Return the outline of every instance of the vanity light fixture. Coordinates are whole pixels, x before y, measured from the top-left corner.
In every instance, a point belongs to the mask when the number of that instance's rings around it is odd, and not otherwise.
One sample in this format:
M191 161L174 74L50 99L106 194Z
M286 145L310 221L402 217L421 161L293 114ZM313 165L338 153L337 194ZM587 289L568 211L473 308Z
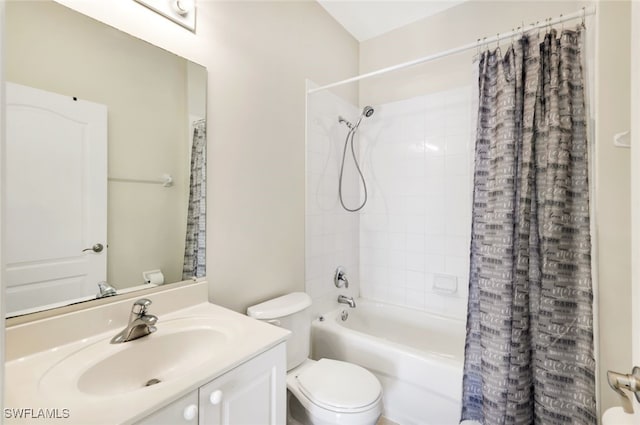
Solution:
M195 32L195 23L196 9L195 0L134 0L137 2L160 14L174 22L194 32Z

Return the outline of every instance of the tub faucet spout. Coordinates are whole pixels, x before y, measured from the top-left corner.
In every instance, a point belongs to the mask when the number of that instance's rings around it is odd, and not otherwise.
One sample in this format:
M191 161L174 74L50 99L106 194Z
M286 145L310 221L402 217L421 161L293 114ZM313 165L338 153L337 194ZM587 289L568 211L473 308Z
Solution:
M356 307L356 304L353 298L354 297L347 297L343 295L339 295L338 298L338 303L341 303L349 305L349 307L354 308Z

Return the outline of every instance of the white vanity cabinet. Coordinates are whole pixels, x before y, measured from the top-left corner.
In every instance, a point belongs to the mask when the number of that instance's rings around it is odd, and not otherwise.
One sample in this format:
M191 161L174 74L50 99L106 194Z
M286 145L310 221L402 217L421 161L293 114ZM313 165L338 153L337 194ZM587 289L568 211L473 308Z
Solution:
M184 425L182 424L194 425L198 424L198 392L197 390L190 393L182 398L159 410L136 424L137 425Z
M284 425L286 421L286 355L285 344L283 343L232 370L199 389L200 410L199 415L200 425Z
M286 343L281 343L229 371L184 397L140 421L137 425L188 424L211 425L284 425L286 421Z

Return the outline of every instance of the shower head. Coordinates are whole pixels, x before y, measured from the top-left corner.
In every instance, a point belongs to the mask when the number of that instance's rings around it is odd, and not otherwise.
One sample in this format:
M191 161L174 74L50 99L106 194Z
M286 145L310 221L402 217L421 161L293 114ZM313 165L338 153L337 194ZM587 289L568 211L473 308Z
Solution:
M361 122L364 117L368 117L367 118L372 116L374 112L374 109L370 106L365 106L359 118L354 127L353 126L354 132L358 128Z
M355 124L355 125L348 121L340 115L338 118L339 123L344 123L350 130L355 132L359 126L361 121L365 117L370 117L373 115L374 111L373 107L369 106L365 106L359 118Z

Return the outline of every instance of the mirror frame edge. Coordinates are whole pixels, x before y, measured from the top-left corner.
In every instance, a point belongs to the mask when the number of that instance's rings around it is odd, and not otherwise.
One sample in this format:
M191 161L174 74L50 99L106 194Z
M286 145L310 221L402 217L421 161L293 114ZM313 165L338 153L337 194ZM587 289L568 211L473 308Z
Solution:
M177 282L173 282L169 284L156 286L152 288L136 290L122 294L118 294L117 297L107 297L84 301L64 306L17 316L5 318L5 328L28 323L87 309L93 308L112 303L115 300L119 301L136 298L144 298L144 296L172 289L183 287L201 282L206 281L205 277Z
M5 318L5 328L96 307L117 301L130 299L163 291L169 288L177 288L208 280L206 275L185 280L168 282L152 288L135 290L131 292L119 293L114 297L97 298L28 313L16 315L7 312L4 294L6 290L5 268L2 253L4 246L4 201L0 207L0 239L2 243L0 250L0 317ZM196 59L184 52L179 52L163 44L152 41L141 33L134 33L131 29L95 15L90 9L86 9L66 0L50 0L53 2L99 24L112 28L125 35L139 40L202 68L206 76L205 103L205 118L208 128L208 105L209 70L202 60ZM4 104L6 74L4 70L5 62L5 48L4 37L6 30L5 21L6 17L5 2L0 0L0 104ZM5 112L3 107L0 113L0 176L0 187L3 183L5 154ZM0 348L4 343L4 333L0 339ZM2 384L0 380L0 397L2 394ZM4 190L2 186L0 192L4 198ZM1 354L0 360L4 360Z

